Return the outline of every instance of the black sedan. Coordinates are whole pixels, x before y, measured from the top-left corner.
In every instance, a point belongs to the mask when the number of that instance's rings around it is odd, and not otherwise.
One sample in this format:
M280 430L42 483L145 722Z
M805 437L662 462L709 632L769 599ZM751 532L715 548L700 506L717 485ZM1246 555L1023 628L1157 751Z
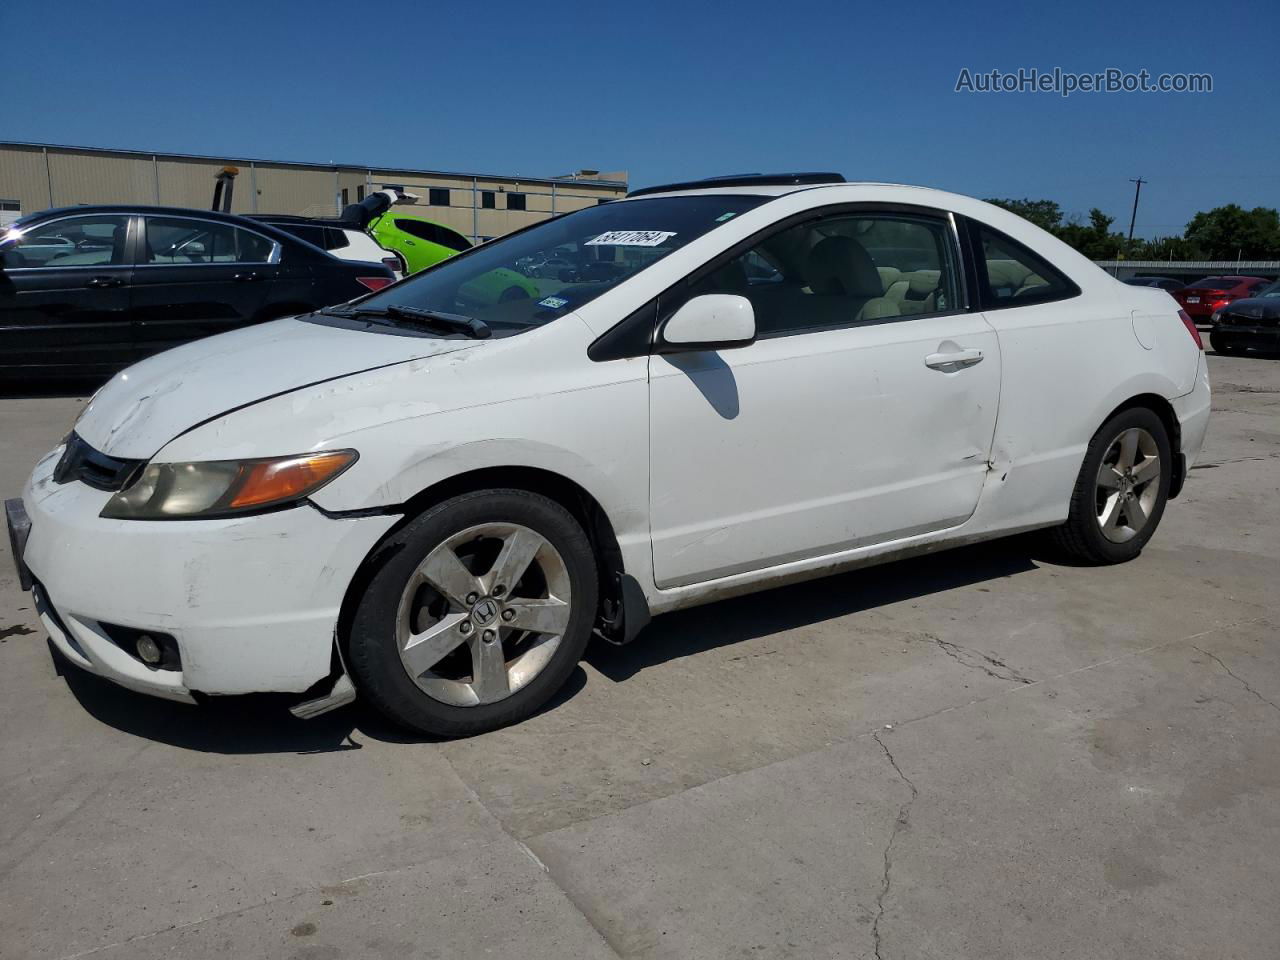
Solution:
M1235 300L1223 306L1212 315L1210 341L1212 348L1219 354L1241 353L1250 348L1280 352L1280 280L1249 297Z
M270 226L230 214L177 208L106 205L53 209L21 219L0 235L0 380L108 375L143 357L196 338L353 299L392 282L395 275L383 264L342 261L313 245Z
M1162 289L1170 292L1181 289L1186 285L1182 282L1173 278L1158 276L1135 276L1124 280L1125 284L1136 286L1144 286Z

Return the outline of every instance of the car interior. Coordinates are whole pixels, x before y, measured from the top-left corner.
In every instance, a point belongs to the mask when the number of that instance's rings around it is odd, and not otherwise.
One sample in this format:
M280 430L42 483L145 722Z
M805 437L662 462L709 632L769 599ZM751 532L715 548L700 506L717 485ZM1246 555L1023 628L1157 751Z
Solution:
M693 293L731 293L745 296L753 303L758 336L938 312L956 302L955 271L941 225L918 219L862 216L831 219L784 230L702 279Z
M52 223L43 228L38 228L4 249L3 263L6 268L122 265L126 263L127 224L125 219L117 217L106 220L79 219Z

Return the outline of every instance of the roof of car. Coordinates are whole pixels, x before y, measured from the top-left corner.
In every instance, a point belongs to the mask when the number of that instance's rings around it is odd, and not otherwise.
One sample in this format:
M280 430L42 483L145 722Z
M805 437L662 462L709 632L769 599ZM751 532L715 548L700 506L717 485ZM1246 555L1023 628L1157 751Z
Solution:
M831 172L786 172L766 174L757 173L724 175L701 179L646 187L630 191L627 196L634 197L663 193L694 191L719 187L803 186L823 184L842 184L846 182L842 174Z
M810 184L763 183L758 185L728 186L713 184L688 189L681 187L670 191L636 194L630 194L618 202L650 199L660 197L722 195L742 195L774 198L799 192L815 192L846 191L852 188L881 188L893 192L908 192L916 195L903 202L918 202L924 197L929 197L936 202L957 195L931 188L905 184L871 181L847 181L841 182Z
M204 209L132 204L88 204L51 208L31 215L30 219L57 216L93 213L165 214L198 217L229 222L238 222L247 219L244 215Z

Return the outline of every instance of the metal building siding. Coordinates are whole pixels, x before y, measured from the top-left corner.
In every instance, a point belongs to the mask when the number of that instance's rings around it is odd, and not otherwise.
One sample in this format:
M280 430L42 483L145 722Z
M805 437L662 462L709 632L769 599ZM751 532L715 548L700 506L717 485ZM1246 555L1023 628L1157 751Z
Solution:
M150 159L116 154L78 154L48 150L48 170L54 207L90 203L121 203L154 202L153 189L153 178Z
M114 202L209 208L216 175L226 165L238 166L232 211L330 216L337 212L342 188L348 189L348 202L356 202L360 186L375 190L386 184L398 184L421 196L421 202L405 211L449 226L466 235L497 236L546 217L552 212L551 191L556 191L555 212L559 213L594 204L598 198L615 198L625 195L626 182L532 181L489 175L473 177L460 173L344 167L213 158L21 143L0 143L0 199L19 201L24 215L55 205ZM478 205L480 190L499 194L496 208L472 210L473 192ZM526 211L508 211L501 194L526 193ZM451 191L449 206L430 206L428 190L443 187Z
M39 147L0 146L0 199L20 202L23 215L50 207L47 184L44 154Z

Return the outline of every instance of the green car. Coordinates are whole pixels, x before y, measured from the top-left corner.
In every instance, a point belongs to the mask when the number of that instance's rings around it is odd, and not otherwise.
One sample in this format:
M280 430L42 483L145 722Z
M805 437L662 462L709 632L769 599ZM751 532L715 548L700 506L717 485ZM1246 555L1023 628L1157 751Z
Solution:
M435 264L457 253L471 248L472 244L468 239L448 227L414 216L403 214L392 208L385 213L370 220L366 229L382 247L399 252L406 264L406 274L410 275Z
M401 213L393 208L370 220L366 229L382 247L399 253L405 263L408 276L471 248L471 242L452 229L422 218ZM521 273L507 269L497 269L469 281L459 293L462 300L482 305L540 296L539 288Z

